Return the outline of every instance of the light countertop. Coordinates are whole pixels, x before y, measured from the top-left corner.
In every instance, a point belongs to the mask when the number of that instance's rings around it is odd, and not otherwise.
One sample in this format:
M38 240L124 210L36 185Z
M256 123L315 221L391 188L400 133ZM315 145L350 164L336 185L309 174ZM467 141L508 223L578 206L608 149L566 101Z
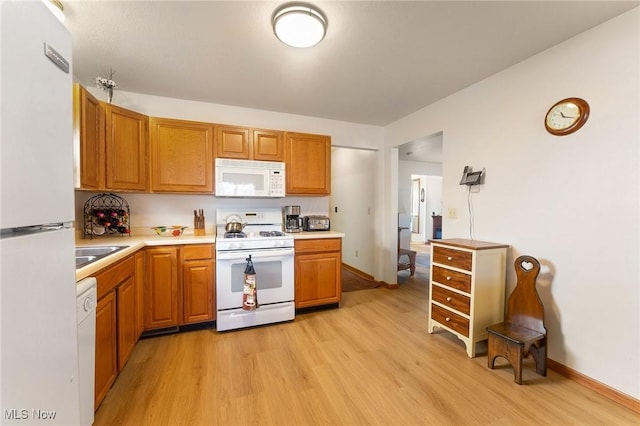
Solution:
M109 246L127 246L126 248L105 257L76 270L76 281L93 275L97 272L147 246L179 245L192 244L215 244L216 234L209 234L204 236L185 235L178 237L163 237L155 235L144 235L101 237L96 237L92 239L88 239L76 238L76 247ZM319 231L317 232L303 232L290 234L295 239L343 238L346 234L334 231Z

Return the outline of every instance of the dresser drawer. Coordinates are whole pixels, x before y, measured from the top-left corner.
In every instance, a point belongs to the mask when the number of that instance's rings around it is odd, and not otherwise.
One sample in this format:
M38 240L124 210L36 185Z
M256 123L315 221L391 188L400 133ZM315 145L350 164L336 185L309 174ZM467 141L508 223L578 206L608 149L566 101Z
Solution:
M435 246L433 248L433 262L469 271L471 271L472 261L472 253L470 252Z
M454 288L467 293L471 293L471 276L467 274L436 266L434 264L433 269L433 281L448 287Z
M461 334L469 338L469 319L463 317L439 306L433 304L431 305L432 311L431 316L433 320L452 329Z
M432 285L432 300L463 313L469 315L470 313L470 298L466 296L454 292L441 287L437 285Z

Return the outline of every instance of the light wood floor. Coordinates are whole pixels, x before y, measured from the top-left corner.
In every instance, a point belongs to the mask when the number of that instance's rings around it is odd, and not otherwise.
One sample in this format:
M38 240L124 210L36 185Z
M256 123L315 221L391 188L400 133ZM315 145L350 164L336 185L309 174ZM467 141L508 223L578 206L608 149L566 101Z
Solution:
M446 332L426 333L427 289L424 280L405 278L397 290L382 288L344 293L341 308L299 315L290 323L223 333L205 330L145 339L139 342L130 360L96 414L95 425L477 425L639 425L639 415L551 371L546 378L537 376L529 363L523 374L524 386L513 383L513 371L506 367L490 370L486 367L487 358L481 354L473 359L468 359L461 342Z

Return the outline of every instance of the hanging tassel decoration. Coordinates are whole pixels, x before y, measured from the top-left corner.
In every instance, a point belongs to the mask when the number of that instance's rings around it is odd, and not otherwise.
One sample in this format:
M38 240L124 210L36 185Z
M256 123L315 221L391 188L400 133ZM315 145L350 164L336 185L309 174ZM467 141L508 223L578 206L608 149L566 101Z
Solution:
M251 255L246 259L247 263L244 273L243 300L242 308L245 310L254 310L258 308L257 292L256 281L256 273L252 262Z

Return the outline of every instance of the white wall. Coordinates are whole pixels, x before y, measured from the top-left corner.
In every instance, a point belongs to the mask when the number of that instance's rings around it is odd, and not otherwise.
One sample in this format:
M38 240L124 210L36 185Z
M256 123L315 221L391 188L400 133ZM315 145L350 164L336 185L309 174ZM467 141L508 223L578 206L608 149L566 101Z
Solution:
M385 142L390 148L423 135L443 131L443 209L457 208L458 220L443 215L444 238L468 236L467 189L458 185L463 166L468 164L477 169L486 167L486 181L480 192L472 195L476 239L510 244L508 292L514 287L513 259L524 253L540 259L545 268L538 280L538 289L544 304L550 358L635 398L640 398L639 188L639 12L637 8L400 120L385 128ZM548 134L543 127L543 116L554 102L570 96L582 97L591 104L591 116L585 126L572 136L558 137ZM390 236L394 231L390 226L384 231Z
M330 197L330 213L332 229L345 233L342 244L342 262L370 275L374 275L375 253L374 237L376 233L375 223L376 203L376 190L375 186L376 166L376 152L371 150L353 149L336 147L332 149L332 193Z

